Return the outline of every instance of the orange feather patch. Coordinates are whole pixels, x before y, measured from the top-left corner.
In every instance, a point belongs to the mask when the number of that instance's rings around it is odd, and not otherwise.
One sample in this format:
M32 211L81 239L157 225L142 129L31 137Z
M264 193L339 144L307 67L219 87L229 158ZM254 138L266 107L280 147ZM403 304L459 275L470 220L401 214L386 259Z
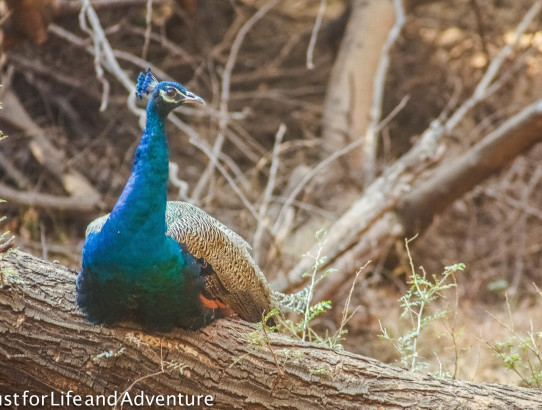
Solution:
M200 299L202 303L206 308L211 309L221 309L227 311L231 311L231 309L225 304L219 300L217 299L209 299L204 296L200 293Z

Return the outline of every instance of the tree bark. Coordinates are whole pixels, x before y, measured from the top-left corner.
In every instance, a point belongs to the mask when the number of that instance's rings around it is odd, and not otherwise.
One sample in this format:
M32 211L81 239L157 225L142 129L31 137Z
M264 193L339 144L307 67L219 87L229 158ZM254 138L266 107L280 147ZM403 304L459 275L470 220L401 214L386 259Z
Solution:
M331 153L366 134L373 102L374 79L379 65L384 45L395 20L394 6L391 0L354 0L351 5L352 9L341 46L332 70L331 75L327 88L327 93L324 106L322 135L325 153ZM351 171L361 176L363 160L363 150L361 146L347 155L344 159Z
M176 330L167 334L146 334L127 325L106 328L86 323L75 304L74 272L56 263L47 262L16 250L1 255L2 287L0 291L0 398L26 391L35 395L56 393L56 402L70 390L86 401L88 395L115 395L121 399L127 391L133 398L143 391L147 399L155 395L211 395L215 408L344 408L390 409L409 408L434 409L464 408L475 409L533 409L542 407L542 397L538 390L486 383L474 383L441 379L427 375L417 374L361 356L291 339L283 335L257 332L250 324L232 319L223 319L199 331Z

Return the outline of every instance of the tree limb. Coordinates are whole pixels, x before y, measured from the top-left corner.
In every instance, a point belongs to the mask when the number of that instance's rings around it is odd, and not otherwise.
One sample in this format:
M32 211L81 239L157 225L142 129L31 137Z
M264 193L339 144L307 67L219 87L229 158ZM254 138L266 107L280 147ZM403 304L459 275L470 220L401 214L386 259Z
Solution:
M0 112L0 119L13 125L26 132L31 138L29 145L30 150L38 162L44 166L62 185L65 191L75 198L84 199L91 206L96 207L100 200L100 195L88 180L87 178L77 171L67 166L64 153L56 148L50 141L45 131L34 122L32 118L27 112L17 96L10 89L3 94L3 108Z
M402 198L397 210L406 232L406 236L410 236L418 232L423 232L433 220L433 216L440 213L454 201L462 196L490 176L501 169L521 153L529 149L536 143L542 140L542 99L524 109L519 113L507 121L460 157L451 164L444 163L432 174L431 178L411 191Z
M505 45L490 64L470 97L462 103L446 121L439 119L434 120L411 149L393 164L387 167L381 176L368 186L363 195L328 230L327 242L322 254L327 256L326 263L319 267L323 270L333 267L339 271L323 283L315 297L329 299L346 279L368 260L378 260L390 248L382 245L393 243L397 239L402 239L410 232L421 232L407 220L401 218L411 218L417 211L408 206L405 197L419 188L422 180L418 177L436 165L442 166L442 173L448 173L441 163L445 146L444 137L450 134L472 109L503 86L506 75L497 77L507 56L512 52L522 34L542 9L542 0L538 0L531 7L518 25L513 42L509 45ZM447 180L435 181L430 189L445 189L440 184L456 180L455 188L467 179L469 171L483 167L484 171L477 172L476 184L499 170L513 158L526 150L542 137L540 117L541 99L511 118L477 145L479 152L468 159L479 163L469 164L462 162L456 170L457 174L449 175ZM300 288L304 281L302 274L311 270L314 261L307 255L288 274L287 278L276 282L275 287L282 291ZM423 220L429 221L451 203L473 187L472 183L467 183L468 190L450 189L441 206L433 208L430 202L425 203ZM496 161L488 167L486 157L490 151ZM316 254L316 244L308 254ZM422 230L429 222L425 222L418 227ZM388 223L387 230L383 224ZM437 192L432 198L438 197Z
M338 270L321 284L315 296L316 300L331 298L337 290L359 266L368 260L378 260L394 241L425 230L437 214L487 178L499 171L517 156L529 149L536 143L542 140L542 99L533 103L501 125L452 164L444 163L424 182L418 177L432 165L439 163L443 146L439 145L435 137L441 132L440 128L430 127L410 152L386 170L329 230L326 246L321 253L329 257L320 269L333 267ZM300 261L288 275L289 285L285 283L275 283L281 289L300 287L303 281L302 273L310 271L313 262L309 256Z
M361 356L291 339L279 334L250 333L254 330L250 324L232 319L223 319L199 331L176 330L167 334L146 334L126 325L105 328L86 323L75 304L74 272L60 265L44 261L17 250L2 254L1 269L5 284L0 290L0 371L0 390L5 394L21 393L28 389L32 394L62 393L71 390L80 395L121 394L128 389L133 396L142 391L147 395L212 394L216 408L246 407L257 408L374 408L377 404L381 409L415 408L527 409L542 407L542 398L537 390L503 385L446 380L414 373ZM276 356L279 369L275 363L270 347Z
M94 202L82 197L76 197L58 196L39 192L21 191L12 188L4 184L0 184L0 197L6 201L5 206L7 207L30 206L42 209L52 209L74 215L82 215L95 214L100 208L104 206L102 202Z
M331 73L324 105L322 138L324 142L324 148L327 153L333 152L339 147L343 147L352 141L365 136L369 123L372 107L372 96L380 93L373 88L385 86L383 82L376 83L374 79L381 65L381 55L395 21L394 5L391 0L375 0L367 1L357 0L352 3L352 9L341 46ZM348 155L345 161L350 169L361 175L363 159L361 148ZM381 71L386 69L382 66Z

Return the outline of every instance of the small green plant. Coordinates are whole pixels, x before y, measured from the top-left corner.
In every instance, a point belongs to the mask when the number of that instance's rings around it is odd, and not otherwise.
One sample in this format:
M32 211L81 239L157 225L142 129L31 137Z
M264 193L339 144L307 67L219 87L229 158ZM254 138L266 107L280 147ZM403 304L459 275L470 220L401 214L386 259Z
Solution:
M328 276L336 270L332 268L328 269L318 276L317 274L320 268L325 262L327 258L326 256L322 256L322 251L324 246L327 241L325 237L327 233L322 228L314 234L318 242L318 249L317 254L314 258L314 262L311 273L304 273L302 277L310 277L310 282L307 295L305 312L301 321L296 324L296 332L301 333L301 339L312 341L313 337L318 338L315 332L310 327L310 322L319 315L330 309L331 309L331 301L321 301L311 306L312 299L314 295L314 290L317 284L324 278Z
M20 278L19 273L16 269L12 268L6 268L0 271L0 288L8 286L17 285L23 285L27 282Z
M311 369L310 372L311 375L321 375L319 376L329 375L331 372L330 368L326 365L323 366L315 369Z
M503 342L487 342L487 344L496 356L501 359L505 368L516 373L520 379L522 384L527 387L535 387L542 390L542 331L535 330L532 320L530 322L530 328L525 335L516 330L512 318L512 310L507 296L506 303L510 320L510 324L505 323L489 312L490 316L494 319L510 333L510 338ZM542 299L542 292L534 285L540 296Z
M166 364L166 368L169 370L175 370L179 372L181 376L182 374L183 376L184 371L188 366L185 364L179 362L171 361L164 361L164 364Z
M280 330L280 325L276 325L270 326L266 323L272 318L278 318L280 313L275 307L263 317L261 322L253 324L255 330L248 334L248 341L251 345L262 346L266 344L267 340L266 336L266 332L274 332Z
M305 309L299 321L295 322L291 320L283 320L282 323L290 333L304 341L312 341L321 342L324 340L311 328L310 323L319 315L331 309L331 301L321 301L311 306L316 285L323 279L336 270L334 268L328 269L322 273L318 274L319 269L325 264L327 257L322 255L323 248L326 242L325 234L325 230L322 229L316 232L315 236L318 242L318 250L316 255L306 254L305 256L313 257L314 263L310 273L303 273L302 277L309 277L310 279L306 294L306 299L304 303Z
M415 269L409 247L409 243L416 237L404 240L410 265L411 273L408 281L410 288L399 300L402 311L401 318L407 317L411 323L411 328L402 336L396 338L391 336L387 330L380 322L381 333L379 337L391 343L400 356L401 364L413 371L419 371L427 367L429 363L419 360L418 340L424 329L433 321L440 318L446 317L446 310L432 314L428 313L428 306L439 297L443 291L456 286L455 279L455 273L464 270L465 265L461 263L445 267L442 275L439 279L435 274L430 279L422 266L417 273Z
M269 339L268 332L275 332L280 330L280 325L275 324L271 326L267 325L267 322L272 318L277 318L280 313L277 309L273 309L262 317L262 321L258 323L253 324L254 330L246 335L249 344L255 351L267 346L273 355L277 368L280 369L277 356L274 349L271 347L271 343ZM238 363L250 355L250 351L239 356L235 357L229 368L233 368Z
M360 274L370 262L358 270L345 303L342 318L339 329L331 335L327 330L324 336L320 336L311 326L311 322L321 314L331 309L331 301L322 301L312 304L316 286L320 281L330 275L335 269L328 269L322 273L318 273L328 257L321 255L326 241L324 230L319 230L315 236L318 242L318 249L316 255L305 255L313 258L314 262L310 273L304 273L303 276L311 279L304 295L305 300L299 314L300 319L296 321L281 318L278 310L274 309L262 317L262 321L253 325L255 329L247 335L249 344L255 349L266 348L271 352L276 366L278 375L283 377L282 365L290 360L301 360L304 353L293 349L274 349L269 338L270 333L286 330L290 335L305 341L316 342L327 346L333 349L342 348L340 343L347 331L344 327L355 312L348 313L351 297L357 280ZM327 366L310 370L312 375L326 375L331 372ZM235 358L230 367L234 366L251 354L246 353ZM271 326L267 325L268 320L272 318L276 324Z
M322 255L323 249L327 240L325 230L322 229L316 232L315 236L318 242L318 249L316 255L307 254L305 255L315 259L310 273L304 273L302 276L310 278L310 282L307 288L304 312L299 321L285 320L280 320L280 323L288 330L290 334L304 341L308 341L326 345L331 348L336 349L342 348L341 343L347 331L344 327L355 312L355 311L348 315L348 311L353 291L359 275L370 262L370 261L357 271L350 291L346 300L339 329L331 335L329 331L326 331L324 336L319 335L311 326L311 322L320 315L328 311L332 308L331 301L327 300L322 301L312 304L313 299L316 286L325 278L337 270L333 268L326 269L323 273L319 273L320 268L325 265L328 256Z
M277 369L277 373L280 378L284 375L281 365L291 360L301 360L304 356L303 352L292 349L273 349L269 335L277 331L287 330L289 334L304 341L309 341L323 344L333 349L342 348L340 343L347 331L344 327L356 311L348 313L351 297L358 277L370 261L357 271L345 304L339 329L331 335L327 330L325 336L320 336L311 326L311 322L319 315L331 309L331 301L322 301L312 305L315 287L320 281L331 274L336 269L329 269L318 275L319 270L325 263L326 257L321 254L326 241L324 230L319 230L315 235L318 242L318 250L316 256L306 255L313 257L314 261L311 272L303 274L304 277L310 277L310 283L306 290L304 309L300 309L300 321L295 321L282 319L278 310L274 309L262 317L262 321L253 325L255 329L247 335L249 344L257 349L267 347L272 355ZM331 371L328 366L311 369L310 374L315 375L328 375ZM249 352L235 358L230 367L231 368L251 354ZM277 325L270 326L266 324L272 317Z

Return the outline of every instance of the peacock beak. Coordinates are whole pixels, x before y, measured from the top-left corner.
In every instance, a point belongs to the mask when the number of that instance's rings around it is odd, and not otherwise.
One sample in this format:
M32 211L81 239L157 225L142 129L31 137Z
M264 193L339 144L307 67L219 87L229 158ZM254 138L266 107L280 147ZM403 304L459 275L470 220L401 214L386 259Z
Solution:
M183 103L199 103L203 105L205 105L205 101L200 97L191 92L187 91L184 97Z

